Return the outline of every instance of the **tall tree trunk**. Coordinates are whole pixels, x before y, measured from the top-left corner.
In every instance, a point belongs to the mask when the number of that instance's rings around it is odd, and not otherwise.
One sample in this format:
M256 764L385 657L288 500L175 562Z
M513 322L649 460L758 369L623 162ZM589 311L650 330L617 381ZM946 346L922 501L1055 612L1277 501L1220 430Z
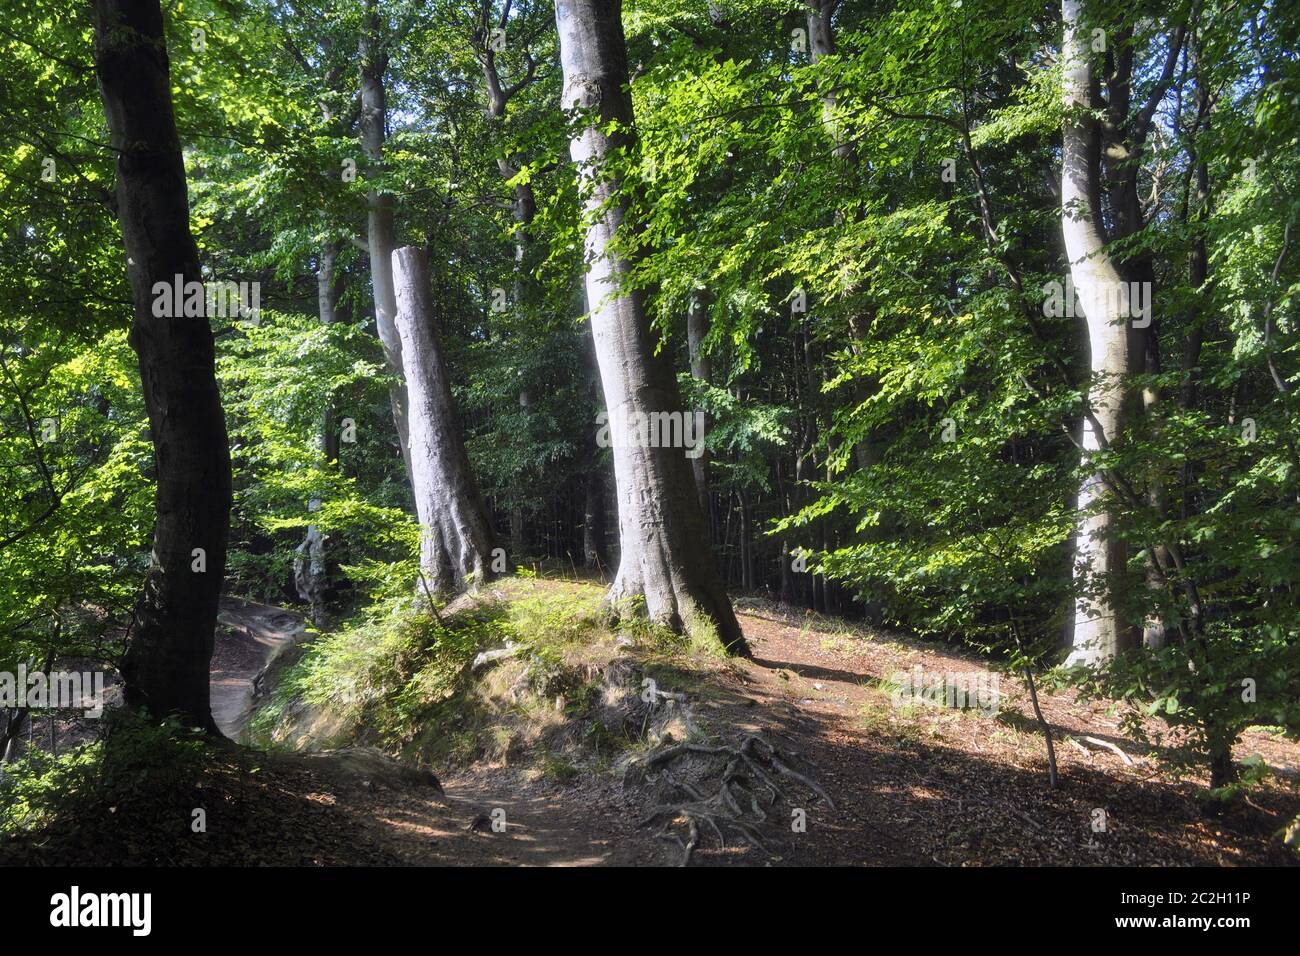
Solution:
M815 63L836 53L835 31L832 19L842 0L806 0L811 60ZM841 174L849 180L858 160L855 142L837 116L837 98L833 86L823 95L823 126L836 144L832 155L840 162ZM855 355L864 352L871 320L855 310L849 314L847 322L851 350ZM854 445L853 454L855 466L864 472L878 462L879 453L869 433ZM843 589L828 577L823 576L821 582L824 611L838 613L842 608ZM878 387L876 383L856 378L852 393L859 404L866 403ZM822 521L822 552L828 552L833 533ZM880 525L865 530L862 537L869 541L879 539L882 531ZM856 298L864 293L863 282L857 281L849 291L850 298ZM842 225L846 219L845 210L837 209L835 215L836 223ZM865 606L869 617L877 617L878 609L873 603ZM853 189L852 183L846 183L846 194ZM827 468L827 481L835 478Z
M197 248L189 228L187 185L170 92L169 66L159 0L95 0L95 68L117 164L116 202L125 244L134 308L130 342L137 355L156 462L155 523L151 564L136 612L134 636L121 665L126 701L159 717L177 713L187 724L218 733L210 711L209 674L218 604L223 582L231 500L231 474L227 434L216 376L213 335L207 319L153 316L154 283L201 282Z
M1195 181L1195 213L1189 207L1185 220L1193 223L1193 237L1189 261L1189 286L1198 292L1192 303L1189 329L1182 360L1182 380L1179 391L1179 405L1183 411L1191 411L1200 405L1200 364L1207 323L1212 319L1202 303L1212 297L1206 236L1206 223L1209 218L1211 198L1208 166L1199 147L1193 157ZM1209 126L1210 96L1202 71L1200 50L1198 43L1192 50L1192 60L1197 92L1197 121L1192 132L1194 137L1204 125ZM1189 456L1182 466L1180 480L1182 488L1181 517L1186 520L1197 511L1197 503L1193 501L1192 488L1197 461Z
M687 312L687 332L689 359L692 377L704 387L709 385L711 377L711 363L703 345L708 333L709 321L708 312L709 296L701 289L692 296ZM693 474L699 506L707 525L710 515L707 473L707 450L701 445L698 455L691 459ZM708 422L702 408L695 410L705 421L704 434L708 432Z
M747 590L754 590L755 584L754 540L751 505L748 496L743 490L737 493L740 507L740 545L741 579L743 588Z
M814 64L826 56L835 55L836 49L832 17L842 0L807 0L807 18L810 59ZM823 124L830 133L835 143L833 154L835 158L845 162L852 161L854 152L852 143L848 141L835 115L837 99L833 90L826 93L823 98Z
M607 501L608 497L606 469L600 455L596 435L589 432L586 440L587 464L584 486L583 543L585 568L601 573L602 579L610 563L607 544ZM591 409L598 408L600 403L600 385L594 341L589 324L584 341L584 367L586 375L585 389Z
M395 283L396 324L401 340L410 404L412 484L421 530L421 566L436 593L450 594L493 577L492 552L495 544L486 509L470 466L454 404L434 311L427 259L423 249L408 245L393 252L392 265Z
M793 603L797 595L793 577L793 564L794 558L791 552L792 544L789 538L783 537L780 541L778 558L780 567L779 580L779 600L783 603ZM782 457L778 455L774 463L776 499L781 514L790 514L793 510L793 498L786 484Z
M510 555L513 560L523 561L532 554L533 546L527 515L523 506L517 503L509 512L509 533ZM526 388L520 390L518 397L519 406L527 416L532 408L534 401L531 391ZM524 476L522 471L516 473L516 481L521 483Z
M1100 128L1101 152L1116 240L1132 237L1146 226L1139 191L1140 161L1156 106L1172 80L1186 30L1180 24L1171 37L1163 69L1144 108L1133 111L1133 80L1135 61L1132 27L1125 25L1116 32L1108 58L1106 117ZM1131 371L1142 371L1153 377L1161 373L1159 350L1158 323L1153 315L1145 322L1130 326L1128 359ZM1156 278L1151 251L1144 250L1114 263L1121 277L1144 288L1146 302L1150 302ZM1144 551L1147 587L1158 603L1165 582L1161 569L1172 567L1167 547L1158 544ZM1143 624L1143 644L1153 649L1164 646L1167 638L1167 623L1156 610L1151 612ZM1155 474L1145 494L1154 512L1164 514L1167 508L1163 475ZM1142 414L1151 416L1161 398L1156 387L1148 381L1141 393Z
M605 544L606 526L605 500L606 496L604 473L594 461L584 477L583 551L585 568L603 573L609 563Z
M329 241L322 246L318 274L318 314L321 325L327 328L338 321L339 288L336 269L340 245L337 241ZM321 425L321 447L326 460L331 463L339 461L340 438L337 419L337 409L332 395L327 397Z
M802 324L801 349L800 358L803 362L805 414L805 431L796 474L801 481L816 480L820 478L815 461L815 453L818 437L818 398L821 393L821 383L811 323L806 314ZM828 581L824 575L814 574L810 576L812 610L823 612L827 610L826 586ZM812 499L813 491L806 484L803 489L805 501ZM814 535L824 535L824 527L820 533L815 529L809 529Z
M407 476L411 478L411 457L409 445L408 398L405 382L401 340L395 325L395 295L391 259L395 243L395 201L392 194L374 188L367 193L367 239L377 331L385 357L386 372L396 380L390 387L390 402ZM387 103L385 83L388 55L380 30L376 0L367 0L358 53L361 69L359 130L362 147L374 174L381 168L386 132Z
M1082 23L1083 0L1063 0L1064 39L1062 48L1064 109L1062 169L1062 230L1076 295L1086 315L1091 369L1088 397L1090 411L1083 423L1082 441L1084 460L1118 438L1125 423L1128 401L1124 380L1130 369L1130 306L1128 290L1105 247L1100 225L1098 130L1088 111L1092 109L1092 80L1086 31ZM1105 662L1131 644L1131 629L1120 610L1120 588L1125 562L1125 549L1115 530L1117 502L1098 472L1084 479L1078 494L1079 523L1076 534L1074 568L1076 592L1072 649L1068 663L1094 665Z
M520 314L527 315L540 296L537 281L530 270L529 251L531 240L529 229L536 215L536 199L530 182L514 184L512 192L512 216L515 221L514 246L513 307ZM475 36L476 49L485 79L487 98L487 115L494 132L494 139L504 146L505 142L504 120L511 98L533 82L535 76L530 56L528 73L512 86L504 84L495 54L486 29L480 29ZM509 511L511 556L521 559L530 552L527 516L522 506L517 505ZM496 163L499 175L508 181L518 176L520 169L513 156L497 156ZM519 405L527 415L534 403L531 391L525 387L519 394ZM509 22L511 6L508 1L495 21L503 31ZM481 28L487 28L489 5L485 2L481 10Z
M642 293L621 288L633 262L612 248L628 208L618 196L619 184L603 166L630 139L633 128L620 0L561 0L555 5L564 80L562 105L565 110L595 110L600 122L587 125L571 139L570 149L582 189L584 212L590 223L585 236L586 288L606 404L611 417L664 413L681 417L682 405L675 376L665 356L656 356L657 338L646 313ZM683 449L650 447L624 440L614 443L621 551L619 568L609 594L611 604L622 607L627 600L643 596L650 618L700 636L712 628L728 650L748 654L748 649L717 570ZM612 120L620 125L619 139L614 140L603 131Z
M328 585L328 568L325 550L325 537L319 525L310 524L303 542L297 548L293 567L295 588L300 598L308 602L313 623L320 629L326 626L325 596ZM337 291L334 272L340 244L331 240L322 245L317 276L318 284L318 314L321 325L327 327L336 321ZM322 417L319 442L322 453L327 463L337 462L339 451L339 436L335 425L336 411L331 397L327 399Z

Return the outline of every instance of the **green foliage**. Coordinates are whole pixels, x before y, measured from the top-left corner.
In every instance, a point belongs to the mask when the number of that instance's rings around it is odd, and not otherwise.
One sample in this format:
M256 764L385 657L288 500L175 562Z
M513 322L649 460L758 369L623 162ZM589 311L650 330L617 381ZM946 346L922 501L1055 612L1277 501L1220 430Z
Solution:
M1086 473L1075 444L1086 394L1087 350L1078 321L1043 315L1042 288L1069 271L1060 243L1060 15L1050 4L980 0L837 6L834 53L814 57L791 41L808 16L799 0L630 0L623 6L637 128L608 166L628 215L614 245L633 262L627 290L643 295L688 406L706 411L715 541L730 568L738 529L759 525L759 570L743 583L817 593L787 562L804 554L825 603L828 580L880 621L1009 659L1018 670L1054 663L1076 598L1101 586L1071 569L1078 489ZM349 623L314 643L288 677L272 723L294 702L332 708L386 740L412 744L422 721L452 698L475 650L513 639L558 673L567 647L603 632L586 600L534 595L446 624L427 613L414 570L416 535L373 317L364 235L369 194L395 198L397 240L429 249L439 327L473 466L494 513L545 525L552 555L573 549L582 480L609 470L593 434L601 401L585 325L583 225L567 145L574 117L561 116L552 5L382 0L375 9L386 72L388 136L382 163L364 157L357 140L356 57L364 7L348 0L302 5L254 0L189 0L164 4L175 109L184 145L192 225L207 274L262 283L262 323L215 328L235 474L228 589L291 602L295 551L311 525L325 534L334 609ZM1112 508L1129 557L1115 590L1127 618L1166 624L1168 645L1081 678L1089 692L1114 696L1188 734L1191 751L1214 760L1252 723L1294 732L1300 598L1297 291L1300 287L1300 88L1294 3L1090 4L1089 16L1110 39L1110 63L1133 59L1129 101L1152 104L1150 133L1135 160L1144 227L1108 248L1126 269L1149 265L1155 288L1152 362L1122 383L1145 408L1094 462L1133 491ZM36 4L12 10L0 40L7 76L0 86L0 203L7 228L0 267L0 667L47 655L115 660L149 556L154 466L127 327L131 304L112 197L113 162L90 61L88 9ZM690 376L684 318L695 307L707 314L707 383ZM502 110L489 110L487 28L503 15L509 39L491 58L512 95ZM316 277L327 248L336 253L336 321L321 324ZM1163 78L1167 48L1182 25L1187 45ZM1113 234L1117 215L1109 195L1098 213ZM1236 688L1248 677L1259 685L1253 705ZM40 776L80 773L75 759ZM361 694L341 703L339 681Z
M427 709L453 692L476 651L492 642L499 634L490 616L461 615L447 625L432 616L423 600L406 597L373 604L351 625L317 637L280 679L271 705L258 712L253 724L254 733L275 737L277 724L291 707L302 706L328 712L340 736L350 735L360 728L389 744L406 742L419 728L419 719Z
M219 366L232 442L232 459L235 475L234 539L229 572L243 590L274 595L291 580L294 551L309 524L321 528L334 561L346 564L408 557L416 545L416 527L404 509L410 493L399 483L400 457L394 454L383 423L387 401L386 381L378 364L362 357L375 350L372 341L359 327L338 323L326 326L305 316L263 311L262 322L227 342ZM353 420L356 441L339 441L340 461L327 461L320 436L329 409L368 409L370 416ZM327 427L343 431L342 414Z
M517 737L534 735L568 716L580 718L592 702L587 671L613 641L598 607L600 591L591 586L524 579L505 579L493 588L505 594L450 614L433 615L423 598L394 598L376 604L338 631L317 636L279 677L271 700L253 719L253 733L262 741L300 744L304 739L316 745L364 742L439 765L464 761L483 751L508 750ZM476 674L469 666L479 651L514 648L508 660ZM541 749L543 774L571 779L561 752ZM566 700L565 713L556 712L555 698Z
M125 805L147 820L154 811L174 812L177 819L188 820L195 801L186 798L201 777L210 745L200 733L170 724L154 725L129 712L115 712L107 721L100 739L73 747L56 756L35 748L4 768L4 777L0 784L0 835L42 831L54 825L73 826L80 815L105 814Z
M1284 632L1277 626L1251 631L1235 631L1223 623L1210 628L1204 640L1186 647L1166 647L1155 651L1145 650L1124 655L1108 668L1071 674L1085 694L1122 701L1126 706L1124 728L1140 740L1151 736L1144 718L1159 717L1162 724L1173 728L1171 757L1175 765L1185 767L1225 759L1243 731L1252 726L1272 727L1292 737L1300 736L1300 702L1294 690L1300 683L1300 632ZM1252 781L1251 765L1241 781L1226 781L1221 796L1227 797Z

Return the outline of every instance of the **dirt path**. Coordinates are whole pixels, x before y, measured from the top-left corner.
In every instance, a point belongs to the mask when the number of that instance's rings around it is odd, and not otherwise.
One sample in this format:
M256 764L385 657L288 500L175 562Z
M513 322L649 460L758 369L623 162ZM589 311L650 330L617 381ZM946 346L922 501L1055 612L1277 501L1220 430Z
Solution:
M645 839L628 841L628 807L594 805L569 789L522 779L508 768L488 768L443 779L441 796L429 788L404 785L381 775L341 774L332 769L309 769L295 777L306 803L340 812L371 838L363 860L424 865L494 865L567 866L665 862L668 858L658 845L642 845ZM276 655L302 638L306 628L302 616L286 609L227 596L222 602L211 674L212 709L218 727L230 738L240 742L253 704L254 680Z
M800 863L945 865L1177 865L1296 864L1297 857L1281 845L1276 832L1300 811L1295 787L1300 746L1262 733L1246 733L1236 751L1237 760L1259 754L1277 776L1236 811L1217 819L1204 816L1197 800L1205 779L1173 777L1152 759L1155 751L1121 735L1117 718L1104 703L1080 701L1074 692L1039 693L1045 714L1054 731L1062 786L1054 791L1047 788L1045 747L1025 690L1016 679L1000 674L996 713L920 705L893 707L893 679L919 666L926 675L987 672L987 662L943 646L865 632L839 620L823 619L760 602L741 601L737 610L756 657L735 675L740 688L766 712L783 721L790 735L820 769L819 780L838 802L836 812L810 807L808 835L791 842ZM1114 744L1127 758L1102 746L1066 742L1088 736Z
M1297 862L1276 838L1276 827L1300 811L1293 782L1300 758L1297 746L1258 733L1246 737L1237 757L1258 753L1281 774L1278 783L1253 794L1251 808L1215 821L1203 816L1196 803L1199 781L1168 778L1142 747L1120 735L1116 719L1101 705L1081 703L1072 693L1042 694L1043 707L1057 737L1063 787L1048 790L1043 743L1022 688L1003 678L997 714L928 707L893 707L891 678L915 667L942 673L984 671L984 662L944 647L851 629L849 625L749 600L736 609L756 657L683 678L698 681L697 709L709 732L723 738L758 732L783 741L816 766L815 777L837 803L832 811L808 793L796 794L808 826L802 830L773 819L769 852L706 841L693 855L696 865L834 864L839 865L1218 865ZM382 779L309 770L290 788L297 797L334 815L364 861L433 865L669 865L680 853L635 825L648 806L645 790L626 792L612 774L585 774L565 785L507 766L488 766L442 779L443 792ZM272 654L301 635L301 619L279 608L228 600L221 617L229 626L214 658L213 703L218 722L228 734L242 730L255 677ZM1129 759L1107 749L1065 743L1067 733L1113 742ZM1100 810L1108 823L1104 832L1094 828Z
M617 797L599 796L584 788L560 787L541 781L529 781L507 768L492 768L478 772L459 774L444 781L445 794L441 798L405 790L353 793L356 811L377 841L390 849L399 862L416 865L549 866L660 865L672 862L666 848L632 827L631 807L621 804Z
M232 740L240 741L252 706L255 680L264 667L280 652L302 638L306 627L301 616L285 609L233 597L223 597L218 618L219 627L214 647L210 684L213 715L219 729Z

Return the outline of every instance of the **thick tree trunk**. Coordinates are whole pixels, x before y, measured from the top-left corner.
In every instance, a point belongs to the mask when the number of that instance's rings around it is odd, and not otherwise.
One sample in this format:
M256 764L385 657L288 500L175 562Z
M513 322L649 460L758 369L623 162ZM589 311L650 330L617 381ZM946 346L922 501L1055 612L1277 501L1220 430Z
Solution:
M564 80L562 105L565 110L596 110L600 123L587 125L571 140L570 149L582 189L585 214L590 218L585 239L587 296L607 409L611 417L664 413L681 417L682 406L675 376L664 358L655 354L656 340L640 293L620 288L632 263L611 248L626 214L626 204L617 198L618 185L601 166L627 139L612 141L601 128L615 119L628 138L633 124L620 0L561 0L555 5ZM700 636L714 628L723 645L734 652L749 653L713 559L684 449L657 447L616 437L614 455L620 530L620 565L608 597L616 608L642 596L650 618Z
M117 164L117 210L124 238L135 313L129 340L137 354L156 465L155 524L151 565L136 612L134 635L121 665L126 701L159 717L175 713L188 724L217 732L210 710L209 674L218 604L223 581L231 499L231 474L227 435L216 375L212 332L207 319L153 316L154 283L201 281L197 248L189 229L186 176L173 113L162 14L157 0L95 0L95 67Z
M1092 79L1081 0L1063 0L1064 39L1062 48L1064 109L1062 176L1062 230L1077 300L1086 314L1091 371L1088 398L1091 414L1085 415L1081 440L1085 459L1121 436L1128 405L1124 378L1130 370L1131 309L1127 288L1105 247L1099 223L1098 129L1090 116ZM1125 563L1125 548L1115 532L1115 499L1098 472L1085 478L1078 495L1079 526L1076 534L1074 568L1076 592L1071 664L1095 665L1107 661L1131 644L1132 632L1120 609L1120 589Z
M405 383L401 340L395 325L396 306L391 262L395 241L395 202L392 194L378 189L367 192L367 238L377 333L384 351L386 370L396 381L390 388L390 402L407 476L411 478L411 458L409 446L408 397ZM358 123L362 148L374 172L381 167L386 133L386 91L384 79L389 58L379 33L379 20L374 0L367 0L365 20L359 44L361 109Z
M448 595L491 578L494 540L487 513L468 460L452 396L433 307L427 259L423 250L409 245L393 252L392 263L396 296L396 326L400 334L410 406L412 485L421 528L421 566L435 592Z

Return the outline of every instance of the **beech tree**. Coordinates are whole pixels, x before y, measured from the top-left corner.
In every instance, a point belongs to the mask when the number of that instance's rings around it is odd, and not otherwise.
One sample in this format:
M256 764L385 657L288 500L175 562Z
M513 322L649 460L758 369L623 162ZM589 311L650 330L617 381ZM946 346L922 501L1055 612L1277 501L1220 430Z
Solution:
M528 179L520 180L522 157L513 155L504 132L504 124L511 101L528 90L537 78L537 62L531 49L540 25L544 27L549 19L538 15L539 6L516 8L511 0L505 0L498 11L494 0L480 0L470 39L483 74L486 112L497 152L495 166L502 179L510 185L514 269L511 279L510 309L525 316L540 297L533 268L536 260L532 250L533 237L529 235L538 209L533 188ZM529 548L523 509L517 505L510 511L510 548L516 558L522 558ZM509 79L504 75L500 56L507 44L523 49L518 78ZM519 391L519 406L527 417L534 405L535 397L527 386ZM511 40L507 31L515 34Z
M294 566L295 587L299 596L310 604L313 621L319 626L323 626L327 616L325 601L328 584L328 571L324 532L317 524L310 524L302 543L298 548ZM319 320L322 326L327 328L338 322L338 304L339 292L336 273L336 265L339 253L339 242L332 240L324 243L321 248L317 275L317 295ZM336 420L336 407L327 400L322 416L319 445L327 463L338 463L340 438Z
M391 190L378 186L367 191L367 245L377 334L382 345L387 372L395 380L389 386L393 418L407 474L411 473L409 442L409 399L403 376L404 364L401 351L401 340L395 325L395 294L390 262L396 242L395 210L396 200ZM358 47L360 70L360 110L358 127L362 149L370 166L369 174L376 177L382 172L388 110L385 74L388 68L390 39L382 23L377 0L366 0Z
M231 500L231 470L224 417L215 371L213 334L207 317L186 317L173 302L173 315L155 316L155 283L202 282L197 248L190 230L185 170L172 107L170 69L158 0L95 0L95 70L117 163L116 200L134 306L130 342L137 354L156 467L155 524L150 568L135 615L132 638L121 666L127 701L160 717L175 713L189 724L216 732L210 711L209 670L219 598L222 590Z
M1090 111L1094 108L1089 33L1083 22L1083 0L1063 0L1062 92L1065 111L1061 174L1063 235L1075 292L1086 318L1090 373L1081 442L1085 464L1120 440L1133 410L1127 377L1134 369L1133 319L1138 318L1128 285L1121 277L1106 246L1098 218L1101 190L1099 162L1100 131ZM1124 612L1121 593L1127 557L1125 542L1115 531L1115 488L1100 466L1080 485L1077 502L1079 518L1074 557L1076 588L1073 641L1070 663L1092 664L1110 659L1132 643L1132 627Z
M401 340L409 397L411 478L421 529L420 563L436 594L449 594L485 580L506 569L504 553L494 569L494 536L465 449L462 431L452 397L449 377L440 342L426 254L415 246L405 246L392 253L392 270L395 286L396 324Z
M632 142L633 123L620 0L560 0L555 7L565 85L561 105L579 122L569 145L583 194L587 298L606 407L612 420L649 420L650 414L682 415L682 404L673 370L664 357L656 354L657 336L645 311L643 293L623 286L631 265L628 251L616 247L627 213L627 202L618 195L620 186L607 164ZM642 598L649 617L680 630L703 633L711 627L728 651L749 653L713 560L691 470L681 448L650 447L622 436L613 443L621 556L608 599L617 607Z
M707 299L702 291L691 299L687 307L686 326L691 374L700 387L707 388L711 378L711 364L704 345L708 332ZM706 448L701 448L691 461L692 469L700 510L707 524L709 516L709 505L710 499L707 472L708 459ZM695 413L700 415L707 430L707 414L704 408L696 408Z
M1264 0L1126 7L1091 2L854 5L836 0L606 3L533 0L192 0L183 12L140 42L132 24L154 8L101 3L116 19L98 31L103 102L88 64L87 17L38 4L16 7L0 40L13 79L0 85L0 195L7 227L0 264L0 662L126 658L132 699L202 724L203 660L221 574L226 444L234 470L227 592L275 604L301 600L334 629L410 607L416 567L445 594L492 572L495 536L510 533L540 575L615 569L610 603L742 647L725 590L975 647L1041 672L1071 661L1063 676L1184 731L1221 789L1235 783L1234 745L1243 727L1297 725L1297 374L1297 9ZM153 315L150 282L245 276L262 280L265 315L260 326ZM600 412L619 422L705 413L707 455L612 427L615 448L601 447ZM124 268L135 296L130 345L122 321ZM407 391L423 437L407 434L401 404ZM141 575L152 565L140 615L131 615ZM1053 284L1073 307L1050 308Z

